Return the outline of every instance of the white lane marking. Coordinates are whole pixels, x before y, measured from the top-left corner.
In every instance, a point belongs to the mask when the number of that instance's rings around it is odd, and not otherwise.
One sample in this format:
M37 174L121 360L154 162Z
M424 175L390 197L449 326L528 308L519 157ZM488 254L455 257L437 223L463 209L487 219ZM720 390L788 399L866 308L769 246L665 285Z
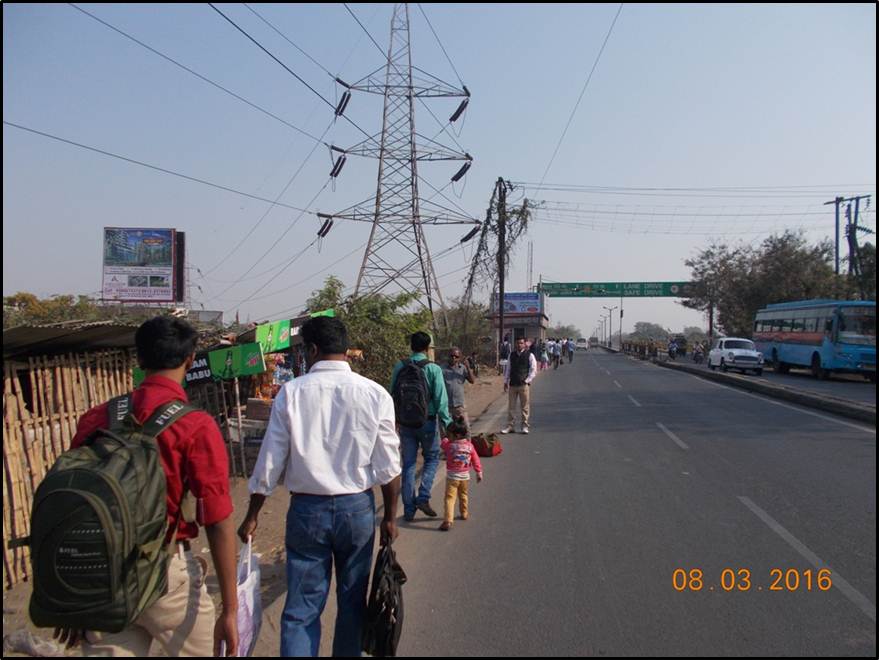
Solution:
M863 612L873 621L876 622L876 606L866 597L858 591L846 580L840 574L834 570L767 513L747 497L738 495L738 499L769 527L817 569L826 568L830 570L833 587L838 588L840 592Z
M671 439L679 446L683 449L688 450L689 448L679 437L667 428L661 423L657 422L657 426Z
M618 381L614 380L614 384L619 388L622 389L622 386Z
M877 431L875 429L848 422L791 405L733 387L713 382L692 374L686 374L689 376L699 381L699 382L747 396L775 405L783 407L828 421L847 426L875 435Z
M642 407L642 406L632 395L628 395L628 397L633 403L636 407Z

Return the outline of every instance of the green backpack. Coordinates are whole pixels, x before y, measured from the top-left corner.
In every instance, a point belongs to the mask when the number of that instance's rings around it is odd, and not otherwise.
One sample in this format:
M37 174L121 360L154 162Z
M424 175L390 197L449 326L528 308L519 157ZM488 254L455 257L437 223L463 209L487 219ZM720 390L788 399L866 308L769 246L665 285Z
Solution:
M38 627L61 627L120 633L165 592L167 583L167 568L170 556L164 539L168 532L165 473L161 465L156 437L182 416L199 409L176 400L159 407L142 427L131 412L131 395L111 399L109 406L110 429L96 431L83 446L60 455L37 489L33 501L30 542L33 573L33 588L29 610L32 621Z

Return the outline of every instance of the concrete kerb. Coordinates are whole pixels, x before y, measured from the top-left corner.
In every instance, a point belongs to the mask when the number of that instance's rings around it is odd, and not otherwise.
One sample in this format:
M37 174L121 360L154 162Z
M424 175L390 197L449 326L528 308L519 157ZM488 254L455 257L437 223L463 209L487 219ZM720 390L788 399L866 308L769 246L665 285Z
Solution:
M787 386L770 384L757 381L739 375L709 371L688 365L665 361L654 361L659 366L688 373L704 379L721 383L774 398L829 412L852 419L876 425L876 410L874 406L863 405L845 400L795 389Z

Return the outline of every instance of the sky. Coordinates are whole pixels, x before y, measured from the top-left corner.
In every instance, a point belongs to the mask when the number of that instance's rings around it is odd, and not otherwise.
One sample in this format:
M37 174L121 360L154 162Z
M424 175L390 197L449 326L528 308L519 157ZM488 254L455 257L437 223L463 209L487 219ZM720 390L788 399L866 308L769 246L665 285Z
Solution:
M515 184L509 199L538 207L511 260L507 291L528 289L527 244L533 243L533 282L687 281L686 260L713 241L758 243L772 233L801 227L812 242L833 236L833 207L823 204L837 196L874 195L861 223L875 229L876 129L876 5L627 5L611 4L410 4L412 64L457 87L464 83L472 94L466 114L448 130L475 161L462 182L450 184L459 162L423 163L418 174L470 217L482 220L498 176ZM3 293L94 294L101 292L102 227L172 227L186 232L193 306L256 321L291 317L331 273L353 290L371 225L338 220L326 238L309 247L322 223L313 212L332 213L375 195L378 161L351 155L335 183L326 186L332 162L329 150L287 124L344 148L363 140L363 133L346 121L334 122L332 107L344 91L332 78L353 82L382 67L384 57L343 4L250 5L271 27L245 5L225 4L218 8L315 90L311 91L207 4L77 6L277 117L269 117L70 6L3 3ZM457 225L424 229L444 299L461 295L476 241L450 250L470 227ZM678 331L686 326L708 326L704 315L669 299L625 299L624 331L644 320ZM551 323L570 324L591 335L610 299L550 299ZM345 115L369 134L381 132L382 97L354 90ZM382 49L387 49L393 4L347 5ZM302 213L30 133L11 123L310 212ZM432 138L442 128L419 102L415 128ZM459 99L436 99L426 103L441 122L450 117ZM437 139L457 149L448 133Z

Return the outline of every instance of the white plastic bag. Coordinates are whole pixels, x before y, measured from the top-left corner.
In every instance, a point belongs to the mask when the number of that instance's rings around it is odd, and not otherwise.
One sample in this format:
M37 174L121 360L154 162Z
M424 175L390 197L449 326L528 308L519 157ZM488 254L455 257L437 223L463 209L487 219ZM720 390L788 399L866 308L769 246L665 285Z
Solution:
M239 641L238 652L239 657L250 656L252 652L259 635L262 617L262 606L260 588L260 579L259 554L254 554L252 550L252 537L249 537L247 546L242 552L239 560L237 572L238 613L237 617Z

